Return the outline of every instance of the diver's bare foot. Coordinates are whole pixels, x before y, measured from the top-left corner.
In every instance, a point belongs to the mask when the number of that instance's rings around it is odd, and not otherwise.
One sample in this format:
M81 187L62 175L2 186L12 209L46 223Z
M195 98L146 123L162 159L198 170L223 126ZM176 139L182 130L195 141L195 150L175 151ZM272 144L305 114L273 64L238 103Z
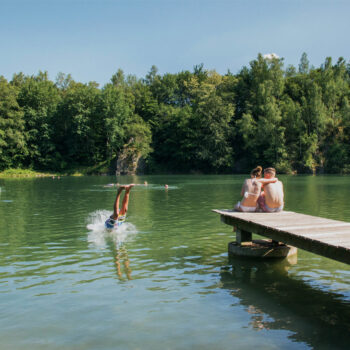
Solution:
M126 190L127 186L123 185L120 185L118 188L118 192L116 193L121 194L124 189Z
M131 189L131 188L135 186L135 184L129 184L131 185L127 185L125 188L128 193Z

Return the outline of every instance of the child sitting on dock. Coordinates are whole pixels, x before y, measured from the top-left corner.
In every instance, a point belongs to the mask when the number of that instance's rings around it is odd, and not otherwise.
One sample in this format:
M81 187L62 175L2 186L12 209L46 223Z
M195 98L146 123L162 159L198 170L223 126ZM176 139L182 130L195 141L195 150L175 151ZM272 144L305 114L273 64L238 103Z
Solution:
M109 230L113 230L111 229L116 228L119 226L125 221L126 215L128 208L129 199L130 191L134 184L129 184L131 185L123 185L119 186L116 198L114 204L114 211L110 218L106 220L105 225L105 227ZM119 204L121 193L125 188L125 192L123 200L121 209L119 209Z
M279 181L277 178L269 179L261 179L262 171L262 166L258 166L252 170L250 174L251 178L245 180L241 190L242 200L235 205L234 210L244 212L255 212L257 209L257 203L261 190L263 184L267 184Z

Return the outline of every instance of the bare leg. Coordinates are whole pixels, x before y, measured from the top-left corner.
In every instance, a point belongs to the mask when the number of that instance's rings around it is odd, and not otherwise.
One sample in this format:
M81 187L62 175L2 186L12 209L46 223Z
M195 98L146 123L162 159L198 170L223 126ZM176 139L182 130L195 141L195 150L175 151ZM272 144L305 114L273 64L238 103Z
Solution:
M234 211L237 211L242 212L242 209L241 209L239 204L237 203L234 208Z
M125 186L120 186L118 189L118 190L115 202L114 203L114 211L112 216L110 217L117 220L119 213L119 207L120 197L122 192L125 188Z
M126 213L128 209L129 197L131 188L135 185L134 184L130 184L132 185L126 186L121 210L119 211L119 215L126 215Z

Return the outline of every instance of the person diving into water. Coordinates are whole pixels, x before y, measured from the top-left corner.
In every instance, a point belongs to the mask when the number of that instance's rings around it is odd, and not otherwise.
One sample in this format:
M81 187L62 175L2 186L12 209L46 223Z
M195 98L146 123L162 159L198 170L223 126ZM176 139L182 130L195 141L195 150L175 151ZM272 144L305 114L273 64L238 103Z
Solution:
M114 211L112 215L106 220L105 225L106 229L111 230L120 226L125 221L126 215L128 208L129 199L130 191L134 184L129 184L131 185L121 185L118 189L117 195L114 204ZM123 200L121 209L119 209L119 207L120 197L123 190L125 190L125 192Z

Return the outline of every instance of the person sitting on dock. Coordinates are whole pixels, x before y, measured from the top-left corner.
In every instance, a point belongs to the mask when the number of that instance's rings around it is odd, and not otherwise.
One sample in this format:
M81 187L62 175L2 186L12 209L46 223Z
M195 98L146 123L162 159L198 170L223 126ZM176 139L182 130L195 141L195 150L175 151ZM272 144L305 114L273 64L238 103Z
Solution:
M262 186L264 190L260 195L258 199L258 203L259 207L262 212L266 212L273 213L282 211L284 206L284 198L283 185L281 181L276 181L272 183L267 183ZM265 169L264 170L264 179L270 180L275 179L276 171L274 168L270 167Z
M250 174L251 178L244 181L241 192L243 199L235 205L234 210L238 211L247 212L255 212L257 208L257 201L259 197L261 190L263 184L273 183L278 181L276 178L272 179L261 179L262 171L262 166L258 166L252 170Z
M114 204L114 211L112 215L107 219L105 223L105 227L109 230L116 228L122 224L125 220L128 207L130 191L134 184L129 184L131 185L121 185L118 189L117 195ZM119 209L119 204L121 193L125 188L125 192L123 200L121 209Z

